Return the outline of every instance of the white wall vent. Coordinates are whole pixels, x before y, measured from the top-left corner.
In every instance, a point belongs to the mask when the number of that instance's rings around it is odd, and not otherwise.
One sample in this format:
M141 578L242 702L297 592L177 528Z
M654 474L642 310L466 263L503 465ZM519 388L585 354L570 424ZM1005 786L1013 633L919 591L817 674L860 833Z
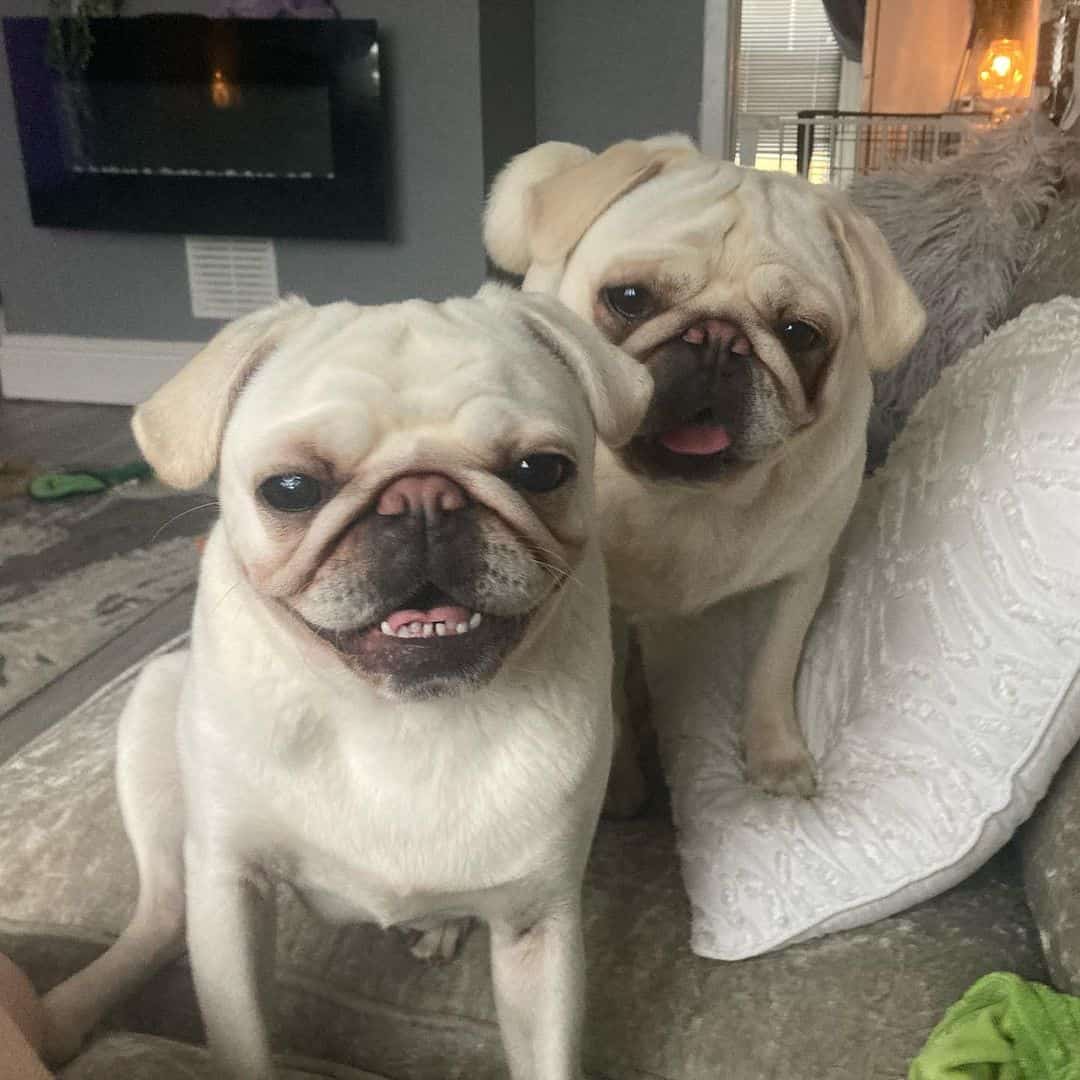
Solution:
M273 302L280 297L274 245L272 241L225 238L185 237L185 245L192 313L197 318L234 318Z

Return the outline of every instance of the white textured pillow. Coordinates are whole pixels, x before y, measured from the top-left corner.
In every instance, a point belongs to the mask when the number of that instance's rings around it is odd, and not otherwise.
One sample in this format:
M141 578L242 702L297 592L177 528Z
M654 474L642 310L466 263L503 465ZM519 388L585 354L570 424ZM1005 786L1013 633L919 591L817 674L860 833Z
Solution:
M1080 668L1080 300L1063 298L1030 308L968 353L926 397L895 446L886 467L867 483L834 563L833 581L807 641L797 687L797 711L819 770L819 794L812 800L770 797L746 784L737 739L743 679L769 599L762 593L725 603L691 625L654 624L643 633L653 705L679 831L684 874L693 910L693 949L703 956L733 960L883 917L943 891L969 874L1004 844L1041 798L1060 763L1080 735L1080 710L1059 707Z

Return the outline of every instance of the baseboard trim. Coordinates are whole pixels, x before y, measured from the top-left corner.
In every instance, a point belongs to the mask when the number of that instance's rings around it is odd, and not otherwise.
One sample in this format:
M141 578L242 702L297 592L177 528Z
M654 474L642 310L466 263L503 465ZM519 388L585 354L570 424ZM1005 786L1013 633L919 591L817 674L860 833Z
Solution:
M101 404L135 404L146 399L155 389L179 370L201 348L201 343L148 340L98 338L54 335L9 333L0 338L0 385L6 398Z

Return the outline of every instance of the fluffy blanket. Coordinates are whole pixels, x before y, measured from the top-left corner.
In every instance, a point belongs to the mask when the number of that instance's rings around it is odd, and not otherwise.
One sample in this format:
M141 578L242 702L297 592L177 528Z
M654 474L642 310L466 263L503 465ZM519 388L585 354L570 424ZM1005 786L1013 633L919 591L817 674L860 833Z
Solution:
M850 192L853 202L878 224L906 276L928 311L927 329L905 362L875 379L875 399L868 432L868 467L870 472L881 463L913 407L936 382L942 370L1006 319L1013 286L1034 251L1040 226L1064 182L1080 174L1080 142L1063 134L1039 113L1006 123L983 134L961 155L859 179Z

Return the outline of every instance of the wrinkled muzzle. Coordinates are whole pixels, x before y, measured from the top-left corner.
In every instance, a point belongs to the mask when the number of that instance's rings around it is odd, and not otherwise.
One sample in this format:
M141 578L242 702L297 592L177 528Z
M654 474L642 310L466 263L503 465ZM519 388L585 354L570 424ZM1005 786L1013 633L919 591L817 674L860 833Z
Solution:
M533 614L552 589L555 579L495 512L474 500L452 479L435 473L401 477L385 488L369 511L345 530L324 557L308 586L288 604L307 626L357 670L392 694L413 697L442 693L489 679L522 637Z
M629 467L660 477L707 480L719 477L738 465L758 461L785 439L799 425L792 413L805 412L805 396L797 373L789 363L765 362L755 351L748 337L736 323L718 318L706 318L653 348L643 359L654 381L654 395L637 433L622 453Z

